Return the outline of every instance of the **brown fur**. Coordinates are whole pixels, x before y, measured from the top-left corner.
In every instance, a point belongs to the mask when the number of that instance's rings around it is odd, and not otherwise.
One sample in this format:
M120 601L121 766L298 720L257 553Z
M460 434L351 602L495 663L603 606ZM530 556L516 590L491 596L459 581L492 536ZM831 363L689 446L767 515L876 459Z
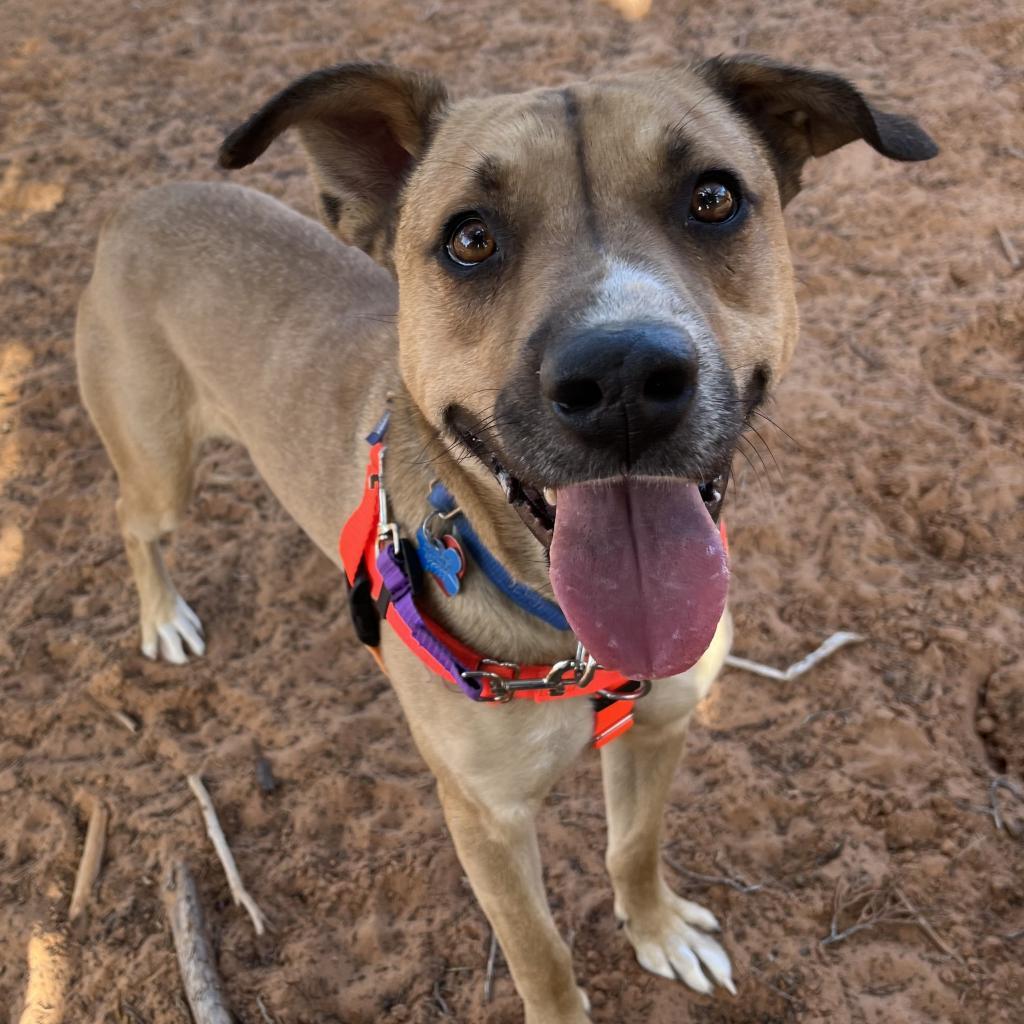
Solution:
M524 395L530 384L529 348L559 317L602 316L619 302L677 304L696 318L720 387L701 396L709 429L737 413L720 396L744 400L783 374L796 342L797 318L781 208L796 190L802 161L859 137L900 160L931 156L931 141L911 122L877 113L843 80L750 58L451 104L442 85L426 76L367 65L340 65L296 82L230 136L220 158L227 167L248 164L286 127L296 126L310 157L325 223L374 257L379 265L269 197L233 185L179 185L153 190L128 203L106 224L79 315L77 343L82 394L118 472L120 521L140 598L143 647L174 657L196 634L162 563L159 539L175 528L188 503L197 448L209 436L231 437L245 445L270 487L323 552L335 561L338 530L360 495L366 451L363 437L390 397L393 412L385 474L397 519L410 535L424 516L430 480L443 479L485 541L519 580L551 593L539 549L480 462L453 455L444 415L454 404L492 422L502 394ZM381 657L438 789L461 861L505 952L530 1024L579 1024L587 1018L568 953L547 908L532 817L551 785L589 742L593 714L586 701L486 706L471 703L437 679L386 630ZM638 705L636 727L602 752L609 819L608 863L618 913L644 965L660 973L678 972L682 946L710 962L723 954L700 929L714 926L709 912L677 898L663 882L659 851L661 812L691 712L719 670L732 637L728 614L704 658L687 674L660 682ZM470 571L458 601L434 601L431 611L464 640L498 658L537 663L571 655L573 641L531 619ZM745 184L753 207L747 223L712 254L677 229L680 188L692 171L731 167ZM440 234L449 217L467 209L491 209L503 229L509 258L500 272L463 281L439 259ZM644 267L644 287L616 291L620 263ZM503 438L516 465L532 457L523 436Z

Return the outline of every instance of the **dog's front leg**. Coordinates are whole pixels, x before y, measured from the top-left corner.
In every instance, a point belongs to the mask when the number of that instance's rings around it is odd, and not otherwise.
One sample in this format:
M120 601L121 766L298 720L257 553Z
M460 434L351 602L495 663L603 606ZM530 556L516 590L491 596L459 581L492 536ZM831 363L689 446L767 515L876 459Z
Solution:
M672 777L682 752L690 715L716 676L729 649L732 625L726 612L708 651L695 667L683 675L654 682L651 693L636 705L634 726L624 736L602 749L602 768L608 816L607 864L614 889L616 915L622 922L642 967L667 978L677 977L699 992L708 992L713 988L706 974L734 993L729 959L722 947L705 932L719 929L713 913L675 895L663 878L661 851L662 821Z
M586 996L576 985L569 948L558 933L545 894L532 804L495 787L495 799L482 801L471 796L457 783L439 781L439 793L447 822L461 862L479 902L494 929L518 991L525 1004L525 1024L581 1024L588 1020Z

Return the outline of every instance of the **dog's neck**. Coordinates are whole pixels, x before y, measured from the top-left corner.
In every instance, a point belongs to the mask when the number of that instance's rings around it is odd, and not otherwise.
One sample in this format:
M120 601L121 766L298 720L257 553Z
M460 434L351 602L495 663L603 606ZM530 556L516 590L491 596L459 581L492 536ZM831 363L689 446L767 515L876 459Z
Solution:
M392 515L406 537L412 538L431 509L427 498L433 481L442 481L483 542L516 580L553 599L544 551L505 499L496 481L484 469L452 445L429 423L403 386L391 394L384 476ZM448 599L429 579L421 598L428 612L460 639L490 657L521 662L553 661L573 654L576 642L570 633L552 628L520 608L499 591L470 559L459 595Z

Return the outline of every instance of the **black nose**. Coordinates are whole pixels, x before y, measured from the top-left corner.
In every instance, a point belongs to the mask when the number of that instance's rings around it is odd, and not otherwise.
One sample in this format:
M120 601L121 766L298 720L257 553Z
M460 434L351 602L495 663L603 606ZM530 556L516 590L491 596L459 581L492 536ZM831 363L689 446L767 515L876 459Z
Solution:
M689 335L676 326L647 323L616 323L578 330L555 342L544 355L540 371L542 392L550 402L558 420L588 445L616 450L627 462L678 424L693 399L697 378L697 353Z

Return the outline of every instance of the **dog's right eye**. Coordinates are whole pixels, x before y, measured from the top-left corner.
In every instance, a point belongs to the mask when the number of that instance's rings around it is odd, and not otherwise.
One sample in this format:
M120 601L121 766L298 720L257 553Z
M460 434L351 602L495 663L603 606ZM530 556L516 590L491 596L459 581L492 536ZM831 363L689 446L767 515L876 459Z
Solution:
M690 202L690 218L705 224L721 224L731 219L737 213L740 203L738 191L730 181L723 176L709 175L697 181Z
M479 264L490 258L497 250L496 240L485 222L479 216L473 215L460 220L450 234L446 246L447 255L456 263L462 266L471 266Z

